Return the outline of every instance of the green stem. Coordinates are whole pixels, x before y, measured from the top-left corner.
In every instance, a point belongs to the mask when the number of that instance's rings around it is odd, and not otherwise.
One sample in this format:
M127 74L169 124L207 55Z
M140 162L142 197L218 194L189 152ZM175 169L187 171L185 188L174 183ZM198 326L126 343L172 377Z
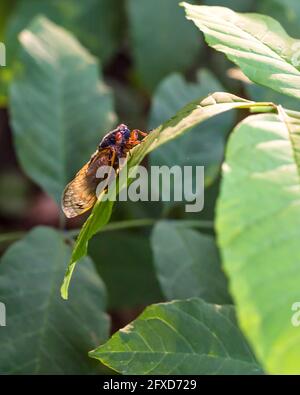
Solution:
M126 229L139 227L150 226L154 225L157 221L154 219L149 219L145 218L147 219L140 219L124 221L118 221L109 223L101 229L100 228L99 232L109 231L112 231ZM75 229L73 230L67 231L68 235L69 236L74 237L78 235L81 229Z
M111 222L98 231L103 232L120 230L134 228L152 226L156 224L160 220L148 218L138 219L125 221L121 221ZM184 227L198 228L207 229L213 229L213 221L197 220L176 220L170 219L169 222L176 222L177 226ZM0 234L0 243L11 242L19 239L23 237L26 233L24 230L19 232L15 232ZM69 238L76 237L80 233L81 229L72 229L64 232Z
M144 219L140 219L124 221L120 221L112 222L108 224L101 229L100 229L98 233L102 232L111 231L134 228L140 227L151 226L155 225L159 220L155 219L150 219L146 218ZM176 220L170 219L169 222L177 222L178 226L185 227L189 227L207 229L213 229L213 221L197 220ZM73 230L67 231L68 237L75 237L80 233L80 229Z
M18 231L20 232L15 232L0 234L0 243L11 242L19 239L24 236L24 234L27 232L23 231Z

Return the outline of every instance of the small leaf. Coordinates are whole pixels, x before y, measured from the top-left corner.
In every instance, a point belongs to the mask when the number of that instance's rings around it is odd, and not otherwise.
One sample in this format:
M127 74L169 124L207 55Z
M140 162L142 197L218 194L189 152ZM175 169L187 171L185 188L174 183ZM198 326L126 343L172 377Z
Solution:
M249 79L257 83L271 88L279 92L298 98L300 98L300 74L295 56L296 47L299 51L300 41L289 37L279 23L270 17L258 14L239 14L227 8L223 7L195 6L187 3L181 3L185 8L188 19L192 20L195 24L204 34L208 45L225 54L232 61L238 65Z
M102 136L111 126L115 118L113 110L111 93L98 77L98 65L95 59L67 32L43 17L38 17L29 27L21 33L20 38L22 49L21 57L24 67L18 78L13 82L10 95L12 124L17 155L23 169L29 177L39 185L59 203L63 189L67 183L87 160L94 151Z
M300 113L289 112L289 117L283 109L278 114L262 114L250 116L237 126L230 138L227 149L226 160L223 170L223 179L217 212L217 232L225 269L230 280L231 292L237 305L237 313L241 327L254 349L258 358L269 373L292 374L300 374L300 347L299 328L293 326L291 321L293 314L292 305L299 300L300 268L299 258L300 216L300 183L299 179L300 159Z
M253 374L262 373L241 333L236 326L233 307L207 304L200 299L191 299L184 301L178 301L150 306L133 322L113 335L108 342L90 353L91 357L98 359L103 363L122 374Z
M108 318L105 312L105 289L89 258L85 258L84 263L77 272L78 278L78 283L74 285L72 302L63 302L59 295L59 283L64 271L64 266L70 255L70 247L66 245L61 234L50 228L38 227L26 235L24 239L13 244L2 257L0 265L0 301L5 304L7 316L6 327L1 327L0 334L0 371L9 374L89 374L96 370L90 362L86 352L92 347L108 338Z
M180 226L181 221L161 221L154 227L151 238L151 241L157 275L163 292L168 300L185 298L197 296L202 298L209 302L226 304L232 302L227 291L227 283L224 275L221 269L218 251L213 237L185 227Z
M255 103L227 93L218 92L211 95L202 100L196 100L183 108L172 118L157 128L150 132L141 144L133 149L127 163L127 167L128 171L138 165L148 153L165 143L179 136L199 123L220 113L236 108L249 108L262 105L259 103ZM75 244L71 260L68 267L61 290L62 297L68 299L68 289L72 274L77 261L87 253L88 240L96 233L109 221L114 202L111 197L115 195L115 192L127 186L125 183L119 184L118 180L126 178L121 176L127 169L123 169L116 183L116 187L110 189L111 195L108 195L106 201L101 201L101 195L93 209L91 214L83 226Z

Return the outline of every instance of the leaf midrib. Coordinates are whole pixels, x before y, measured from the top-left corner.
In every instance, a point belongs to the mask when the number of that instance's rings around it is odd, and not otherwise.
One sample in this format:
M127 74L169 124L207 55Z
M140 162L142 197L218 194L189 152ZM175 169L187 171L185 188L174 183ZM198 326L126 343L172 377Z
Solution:
M59 267L61 263L64 252L63 244L61 244L53 264L53 270L51 275L49 291L48 297L46 301L46 305L44 309L45 313L44 314L43 322L39 331L40 333L40 337L38 343L36 361L36 366L35 373L38 373L41 366L42 355L42 351L44 340L47 330L47 326L49 319L49 312L51 307L53 296L57 292L56 288L57 284L56 279L56 275L60 272Z

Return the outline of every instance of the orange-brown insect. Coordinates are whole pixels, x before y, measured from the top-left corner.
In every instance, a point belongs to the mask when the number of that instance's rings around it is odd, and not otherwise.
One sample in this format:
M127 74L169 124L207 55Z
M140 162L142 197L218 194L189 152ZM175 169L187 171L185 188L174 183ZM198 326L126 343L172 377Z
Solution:
M100 166L110 166L117 170L119 159L126 157L130 149L141 142L138 139L139 134L144 137L148 134L137 129L130 131L126 125L121 124L114 130L105 135L100 143L96 152L91 157L88 163L83 166L76 175L74 179L67 185L63 193L62 200L62 208L66 216L69 218L77 216L83 213L93 207L97 200L96 191L97 185L102 181L96 175L97 171Z

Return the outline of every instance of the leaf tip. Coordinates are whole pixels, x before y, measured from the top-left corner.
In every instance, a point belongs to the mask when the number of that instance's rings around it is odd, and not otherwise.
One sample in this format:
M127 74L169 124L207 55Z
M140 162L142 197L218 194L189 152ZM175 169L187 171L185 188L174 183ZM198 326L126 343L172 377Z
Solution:
M67 277L65 277L62 285L60 289L60 291L62 299L67 300L68 300L68 290L69 282Z
M95 353L96 350L92 350L88 352L88 356L91 358L96 358Z
M186 8L186 6L189 4L183 1L179 3L179 6Z

